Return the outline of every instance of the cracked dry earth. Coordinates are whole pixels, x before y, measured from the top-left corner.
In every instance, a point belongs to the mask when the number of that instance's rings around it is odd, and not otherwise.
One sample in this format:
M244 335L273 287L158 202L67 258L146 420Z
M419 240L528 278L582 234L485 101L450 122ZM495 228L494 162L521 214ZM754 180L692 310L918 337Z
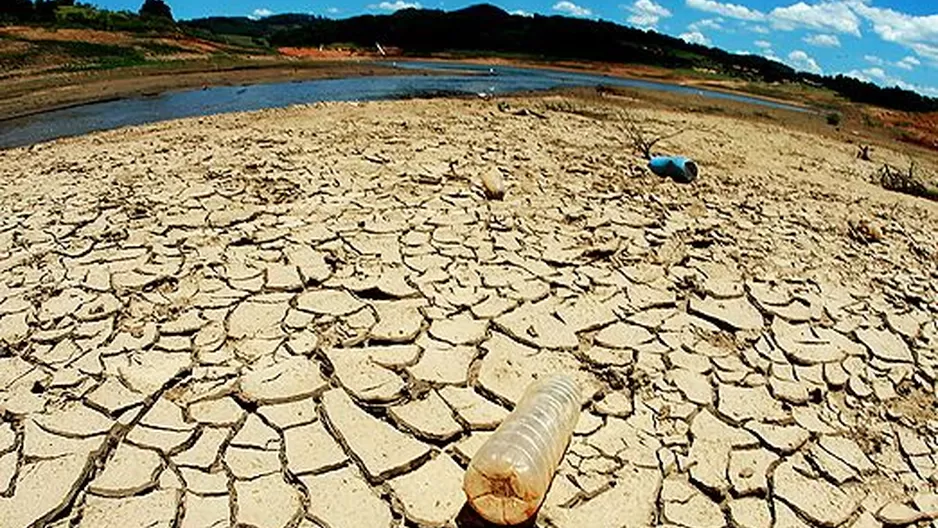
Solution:
M555 97L510 100L515 114L490 102L445 100L322 105L193 119L103 133L0 153L0 527L106 528L478 526L465 514L460 482L468 459L506 414L530 380L550 372L569 372L586 393L581 420L536 523L543 527L681 526L691 528L938 526L938 423L935 400L938 341L934 204L880 190L862 181L871 167L853 158L854 147L776 127L701 115L635 110L650 127L689 129L667 145L696 158L704 169L698 182L684 187L649 175L621 143L614 105ZM479 175L503 170L508 190L505 202L484 200ZM878 241L856 236L857 224L879 233Z

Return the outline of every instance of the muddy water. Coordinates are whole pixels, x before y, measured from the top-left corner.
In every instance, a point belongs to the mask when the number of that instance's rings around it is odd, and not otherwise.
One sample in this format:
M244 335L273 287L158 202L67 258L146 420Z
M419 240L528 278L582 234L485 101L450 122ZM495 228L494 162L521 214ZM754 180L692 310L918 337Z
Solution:
M157 96L134 98L90 104L47 112L0 122L0 148L23 146L58 138L165 120L238 111L247 111L321 101L377 100L440 95L477 94L495 95L514 92L546 90L561 87L608 85L675 92L751 103L771 107L805 111L801 108L744 96L663 83L617 78L609 76L501 66L494 67L443 63L402 62L394 64L400 68L418 70L434 69L438 75L421 74L398 76L364 77L250 85L163 93Z

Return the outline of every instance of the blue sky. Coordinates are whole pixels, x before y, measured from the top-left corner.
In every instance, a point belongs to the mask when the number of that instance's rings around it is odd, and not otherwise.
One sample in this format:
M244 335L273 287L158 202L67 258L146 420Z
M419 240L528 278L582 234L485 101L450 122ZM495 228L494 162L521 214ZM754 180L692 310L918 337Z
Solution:
M719 47L732 52L758 54L781 61L798 69L823 74L845 74L886 86L896 85L938 98L938 3L934 0L723 0L499 0L491 2L508 11L523 14L557 14L607 20L626 25L649 28L690 41ZM332 17L346 17L366 13L388 13L406 7L423 7L450 10L462 8L483 1L439 0L208 0L190 2L168 0L177 18L190 18L214 15L264 16L269 14L293 12L317 14ZM135 0L97 0L94 4L111 9L137 9L140 2Z

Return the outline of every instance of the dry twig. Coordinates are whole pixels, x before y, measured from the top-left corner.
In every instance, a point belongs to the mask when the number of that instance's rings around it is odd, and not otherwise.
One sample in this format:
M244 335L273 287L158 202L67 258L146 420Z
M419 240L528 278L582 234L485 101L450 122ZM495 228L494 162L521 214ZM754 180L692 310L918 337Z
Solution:
M623 112L621 119L621 127L626 137L634 150L645 158L650 160L652 157L651 149L658 143L663 140L671 138L681 134L684 130L678 130L668 134L662 135L655 135L645 128L639 125L637 121L627 112Z

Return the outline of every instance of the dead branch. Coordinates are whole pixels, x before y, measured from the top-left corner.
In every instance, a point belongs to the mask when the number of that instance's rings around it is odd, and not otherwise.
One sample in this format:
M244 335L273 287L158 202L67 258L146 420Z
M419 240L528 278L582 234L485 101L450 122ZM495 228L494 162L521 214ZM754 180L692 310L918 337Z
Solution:
M684 132L683 129L675 131L671 133L662 135L656 135L639 124L629 112L623 112L621 115L621 122L620 127L628 142L637 153L649 160L652 158L652 150L656 144L663 140L674 137Z
M925 198L932 200L938 200L938 189L931 185L927 185L919 174L916 174L916 165L914 161L910 160L908 171L904 171L885 163L873 176L873 182L888 190Z

